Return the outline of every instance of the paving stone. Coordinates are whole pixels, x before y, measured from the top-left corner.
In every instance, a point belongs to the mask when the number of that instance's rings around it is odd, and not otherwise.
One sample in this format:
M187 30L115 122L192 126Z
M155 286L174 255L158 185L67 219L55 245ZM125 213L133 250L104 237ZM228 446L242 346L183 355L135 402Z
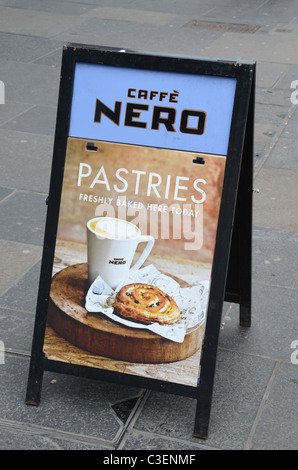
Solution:
M46 437L50 438L54 436L80 443L100 444L104 447L113 446L122 430L123 425L117 418L111 407L112 403L139 395L140 391L132 387L111 384L60 374L45 372L43 380L42 397L39 406L30 406L25 404L29 362L28 358L11 356L6 354L5 363L1 365L1 381L0 385L1 395L0 412L1 418L16 424L21 423L27 427L32 425L32 431ZM75 409L75 420L73 419Z
M254 150L255 154L258 158L267 155L284 130L288 119L289 106L272 105L260 103L256 103L255 108L255 117L254 140ZM256 162L256 168L258 163Z
M298 223L296 207L298 180L298 172L293 170L266 168L260 170L254 182L254 186L260 189L260 193L254 198L254 225L257 226L292 231L298 231Z
M1 128L4 129L16 130L21 132L30 133L40 134L53 136L55 132L56 118L57 111L56 107L46 106L34 106L27 111L12 119L3 124Z
M243 24L254 25L262 27L262 30L266 30L270 27L273 27L276 23L276 18L271 22L269 22L265 15L256 15L256 11L258 11L260 5L256 4L251 6L247 4L243 5L241 4L231 5L226 6L224 5L216 6L209 12L205 16L215 21L220 18L221 22L229 24Z
M6 103L0 106L0 126L10 120L20 115L24 112L31 108L32 106L31 104L10 102L6 102Z
M27 36L1 32L0 35L1 46L0 53L0 60L8 60L24 62L31 62L49 53L58 48L62 48L62 43L58 41L50 40L47 38Z
M58 47L56 50L39 58L33 61L35 62L33 63L47 65L53 68L58 68L58 71L61 67L62 57L62 48Z
M1 141L0 156L1 160L0 185L4 187L14 188L20 190L36 191L48 195L52 160L54 138L50 136L0 129L0 137Z
M19 311L23 311L35 314L40 274L40 264L39 262L34 265L18 280L11 284L10 289L5 291L0 298L0 307L13 310Z
M84 17L89 18L96 18L116 20L129 21L137 22L139 23L161 25L163 26L171 23L175 19L177 15L170 13L165 13L147 10L148 11L123 8L114 8L102 6L94 9L88 13L85 14Z
M15 102L45 106L57 106L59 82L59 70L42 64L32 64L9 60L7 61L0 61L1 79L5 85L5 99L6 103Z
M232 22L233 20L237 20L237 22L258 24L266 26L273 26L280 22L287 22L294 18L293 12L296 11L295 4L293 1L288 4L277 5L270 2L255 2L251 5L250 1L243 5L230 2L226 5L216 6L212 12L208 13L208 16L218 18L224 18L228 21Z
M258 227L255 227L253 231L253 282L275 286L289 287L293 287L298 271L298 237L297 233L280 230L275 230Z
M294 80L298 80L298 66L293 64L292 64L288 71L281 75L280 79L278 81L275 86L275 88L283 88L289 92L287 93L292 93L294 89L291 89L291 84ZM295 40L295 38L292 39Z
M182 451L191 450L195 451L206 450L206 446L200 445L200 439L197 444L193 442L189 442L177 439L168 439L164 436L159 435L157 436L153 433L139 432L134 431L127 433L125 441L118 450L130 451L129 450L139 449L151 451L156 450L171 451L175 451L174 453L170 453L165 456L165 464L171 464L175 463L175 460L171 461L170 459L176 457L176 451ZM184 454L180 454L180 462L186 463L190 463L190 457L191 453L188 453L186 458ZM156 455L153 452L148 461L152 464L160 461ZM179 452L176 458L179 460Z
M11 308L0 308L0 321L1 323L0 340L4 343L6 354L10 352L21 354L31 354L31 349L35 316L33 311L29 312L18 310L14 310Z
M295 0L288 0L287 3L281 3L275 0L271 0L268 2L266 2L261 5L258 11L259 14L267 17L267 22L269 19L269 22L274 21L278 18L278 23L291 22L297 15L297 5Z
M292 105L290 99L290 94L288 89L280 89L276 87L274 89L270 89L256 88L256 103L267 104L279 106L283 107L284 106L288 107L288 110Z
M90 19L83 24L76 28L69 29L66 33L61 33L56 38L63 41L78 42L87 44L102 45L108 44L109 46L132 49L132 50L157 51L161 53L169 53L193 55L200 55L200 48L221 36L221 32L215 31L195 31L191 29L181 28L162 27L157 25L147 24L145 29L141 23L130 21L95 19ZM138 41L134 40L137 36Z
M72 26L80 24L83 20L79 16L68 14L61 15L57 13L52 13L40 11L28 10L21 8L13 8L4 6L0 6L0 31L10 33L27 35L47 37L51 38Z
M0 229L0 239L35 245L42 245L44 232L46 211L45 196L44 194L40 194L27 192L16 192L4 200L0 205L0 216L1 220L5 220L6 224L1 224Z
M1 421L0 423L0 450L39 450L43 449L54 450L59 450L62 448L52 440L46 437L43 437L29 432L23 431L15 426L11 425L10 429L10 423L1 426Z
M292 450L297 449L298 435L298 416L297 395L298 373L298 366L290 364L281 364L276 373L275 379L269 391L268 398L262 410L260 419L252 440L251 449L254 450L264 449L269 450Z
M134 430L154 434L156 440L159 435L163 438L174 438L182 440L190 446L193 443L209 447L229 449L244 449L246 442L248 438L268 381L273 369L273 362L262 358L243 355L234 352L221 350L219 354L208 440L203 441L193 437L193 432L196 403L194 399L154 392L151 393L135 425Z
M290 109L291 113L288 117L287 124L281 137L289 140L293 139L297 139L297 129L298 121L297 104L291 111Z
M292 19L290 24L290 28L294 26L292 25L296 25L297 28L298 20L298 14L295 18L294 16L293 19Z
M264 164L264 168L273 168L298 171L297 149L298 145L298 138L293 138L285 133L279 138L271 152L269 157Z
M286 103L284 106L264 104L260 103L256 103L255 110L255 123L258 125L270 125L272 134L277 131L285 129L285 124L288 120L288 115L289 107Z
M149 2L145 0L136 0L128 4L128 8L150 10L157 12L163 12L167 13L169 12L177 14L198 14L202 15L208 12L213 9L215 5L213 1L204 0L200 1L199 8L198 7L198 3L192 0L185 0L182 4L180 0L164 0L161 2L158 0L152 0ZM113 0L113 3L117 2L117 0ZM109 2L106 0L106 3L111 3Z
M0 270L0 296L7 290L30 268L41 258L41 247L37 246L3 240L0 244L1 272Z
M117 0L70 0L72 3L91 4L95 6L104 5L104 6L115 7L119 6L119 1ZM125 7L129 8L130 4L134 3L134 0L122 0L121 3L121 7Z
M24 426L11 422L0 422L0 450L17 450L67 450L71 451L80 450L105 450L109 449L114 450L113 446L110 447L98 444L94 444L86 442L80 442L80 439L76 440L70 436L68 439L58 438L55 436L59 433L53 433L54 436L39 428L34 431L30 425L29 430Z
M281 361L289 362L291 355L291 343L298 338L297 309L298 293L298 289L266 285L259 282L253 282L252 297L252 325L248 328L243 328L239 327L238 310L235 305L228 314L224 317L223 326L220 336L220 347L240 351L247 354L257 356L261 356Z
M284 64L279 64L267 62L260 62L258 61L256 69L256 83L257 87L266 88L273 88L276 84L280 83L282 78L288 73L292 66Z
M92 1L86 2L80 0L77 2L71 1L73 0L68 1L52 0L50 2L46 0L3 0L0 4L15 8L18 8L26 10L30 10L48 12L56 14L62 14L81 15L89 10L94 8L96 1Z
M13 191L12 189L5 188L0 186L0 201L10 195Z
M298 60L298 48L297 41L293 41L292 47L288 48L288 42L287 38L283 37L259 33L258 34L250 35L231 33L224 33L221 37L200 50L201 54L219 57L219 56L223 57L246 60L253 60L265 62L277 62L281 64L297 64Z

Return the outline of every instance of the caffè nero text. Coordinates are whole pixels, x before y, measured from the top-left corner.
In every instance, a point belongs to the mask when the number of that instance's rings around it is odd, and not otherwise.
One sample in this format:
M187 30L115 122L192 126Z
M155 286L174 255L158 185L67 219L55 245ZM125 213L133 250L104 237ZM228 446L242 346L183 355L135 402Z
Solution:
M206 115L204 111L192 109L184 109L178 114L176 108L172 106L155 104L167 100L175 105L178 101L179 92L175 90L172 92L149 90L137 90L129 87L127 95L129 99L138 99L139 102L130 101L123 103L120 101L115 101L114 107L110 107L97 98L95 107L94 122L100 124L103 115L116 125L120 126L120 117L124 112L124 126L133 128L159 130L161 127L168 132L175 132L179 131L184 134L202 135L205 129ZM142 99L152 101L153 105L140 102Z
M80 162L78 172L77 186L79 187L83 184L91 189L96 188L103 188L107 191L115 191L118 193L124 193L129 190L129 193L139 194L140 188L145 189L147 197L154 195L158 198L169 200L186 202L190 194L191 202L198 204L203 203L206 198L206 194L201 186L206 184L206 180L199 178L192 180L189 177L176 175L169 175L162 177L158 172L148 172L136 169L130 170L123 168L118 168L113 176L113 182L109 180L104 165L94 168L89 164ZM128 186L133 184L133 188Z

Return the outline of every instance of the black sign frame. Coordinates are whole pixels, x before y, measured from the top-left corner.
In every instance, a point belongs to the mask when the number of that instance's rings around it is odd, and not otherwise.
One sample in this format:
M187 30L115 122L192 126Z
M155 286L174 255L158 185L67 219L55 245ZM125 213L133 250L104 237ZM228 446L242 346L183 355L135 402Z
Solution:
M222 310L224 301L239 303L240 325L248 327L251 323L252 194L253 190L253 141L256 62L248 62L188 57L164 56L147 53L121 50L112 48L70 44L63 48L63 54L51 177L47 206L47 215L34 330L26 396L26 405L38 405L40 401L43 376L44 371L49 371L97 379L191 397L197 399L197 409L194 428L194 437L207 438L208 432ZM43 348L55 247L63 177L66 147L69 128L75 66L77 62L111 65L115 67L124 67L236 78L236 89L229 142L214 256L208 310L199 384L195 387L94 368L50 360L43 354Z

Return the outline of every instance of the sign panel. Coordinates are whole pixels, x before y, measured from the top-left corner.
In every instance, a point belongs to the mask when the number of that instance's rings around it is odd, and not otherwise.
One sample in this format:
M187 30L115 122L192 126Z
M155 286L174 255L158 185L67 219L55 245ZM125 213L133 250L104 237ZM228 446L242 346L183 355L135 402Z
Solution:
M220 318L225 289L230 247L234 217L242 154L251 86L252 66L237 68L232 64L211 63L192 60L177 61L132 53L69 46L64 53L46 233L26 403L38 403L43 369L75 373L164 390L196 397L205 410L210 404ZM232 268L228 277L233 291L242 298L243 283L235 284L239 269ZM203 429L196 435L206 434L209 416L201 418ZM243 98L238 90L246 86L247 95ZM245 72L251 77L245 81Z
M85 356L92 354L94 367L102 367L102 356L106 358L104 368L116 371L121 360L123 372L179 383L196 387L209 297L211 272L224 173L235 91L236 79L119 68L116 75L114 66L76 63L73 94L55 255L59 262L54 264L55 277L51 286L47 336L43 349L48 357L57 357L56 349L60 338L59 352L63 360L63 343L69 354L69 348L63 340L85 351ZM71 362L81 361L82 353L73 349Z

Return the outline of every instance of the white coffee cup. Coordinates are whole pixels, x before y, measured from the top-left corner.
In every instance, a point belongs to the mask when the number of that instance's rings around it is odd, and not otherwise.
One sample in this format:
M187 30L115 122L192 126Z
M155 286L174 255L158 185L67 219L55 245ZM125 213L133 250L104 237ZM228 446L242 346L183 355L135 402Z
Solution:
M154 237L147 235L142 235L140 229L135 225L125 220L111 217L97 217L87 221L87 244L88 266L88 275L89 285L100 275L103 280L113 289L130 274L141 267L149 255L155 242ZM138 259L132 267L131 266L138 244L142 242L148 242Z

